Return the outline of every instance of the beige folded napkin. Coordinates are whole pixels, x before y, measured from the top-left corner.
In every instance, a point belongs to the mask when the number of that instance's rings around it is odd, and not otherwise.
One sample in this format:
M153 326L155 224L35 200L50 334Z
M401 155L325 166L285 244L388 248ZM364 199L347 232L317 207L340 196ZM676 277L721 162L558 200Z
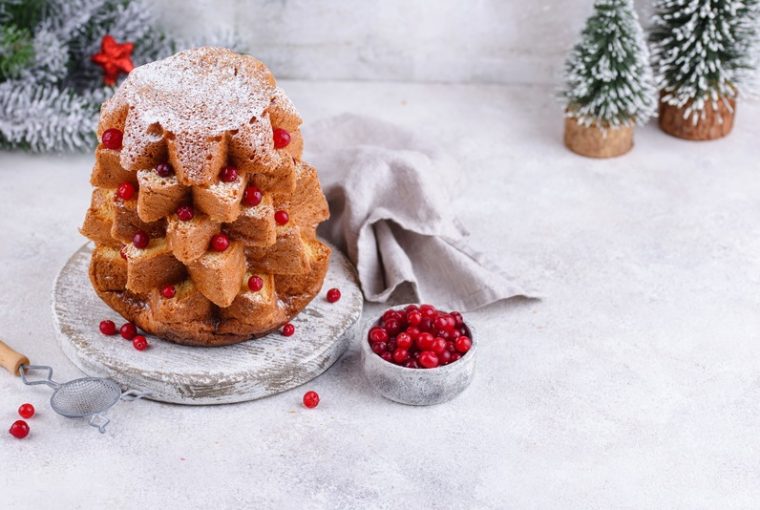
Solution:
M440 176L452 170L453 161L434 145L403 128L372 118L346 114L305 126L303 131L308 151L304 158L318 169L322 185L330 205L331 219L320 227L320 235L339 247L356 265L364 295L368 301L384 302L400 294L450 309L471 310L499 300L526 295L523 286L477 250L449 207L448 192Z

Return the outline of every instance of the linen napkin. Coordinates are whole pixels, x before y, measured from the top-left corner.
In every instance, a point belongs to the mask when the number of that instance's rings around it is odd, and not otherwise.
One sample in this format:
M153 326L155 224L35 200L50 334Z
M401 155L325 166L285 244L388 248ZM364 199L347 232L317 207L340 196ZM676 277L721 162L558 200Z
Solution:
M360 283L366 299L377 302L395 301L398 295L410 295L417 300L452 309L471 310L500 300L526 295L520 282L511 277L472 246L473 241L454 216L441 175L453 171L455 163L433 144L400 127L377 119L350 114L345 114L308 125L303 130L308 149L304 158L318 169L321 183L330 205L331 219L320 226L320 235L341 249L357 267Z

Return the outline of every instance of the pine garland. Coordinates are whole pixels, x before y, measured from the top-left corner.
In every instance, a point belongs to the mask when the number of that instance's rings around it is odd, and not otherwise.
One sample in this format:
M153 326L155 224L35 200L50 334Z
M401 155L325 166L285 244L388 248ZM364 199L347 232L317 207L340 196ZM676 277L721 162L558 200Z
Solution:
M755 65L753 53L757 48L758 0L657 0L650 39L652 43L652 57L658 84L663 93L661 101L684 109L685 118L691 117L695 123L705 115L705 108L709 103L717 110L717 102L737 96L739 85Z
M37 152L81 151L93 148L100 104L112 94L114 88L103 85L103 70L89 59L99 51L103 36L109 34L119 41L134 42L133 62L136 66L171 55L179 49L204 44L220 44L233 48L240 47L236 39L223 33L223 40L183 41L170 38L157 27L147 0L0 0L0 113L0 148L27 150Z
M583 29L580 42L574 47L567 60L565 67L566 85L562 96L567 100L566 115L576 118L581 125L595 125L604 129L643 123L653 114L655 108L654 85L647 46L631 0L597 0L594 4L594 12Z

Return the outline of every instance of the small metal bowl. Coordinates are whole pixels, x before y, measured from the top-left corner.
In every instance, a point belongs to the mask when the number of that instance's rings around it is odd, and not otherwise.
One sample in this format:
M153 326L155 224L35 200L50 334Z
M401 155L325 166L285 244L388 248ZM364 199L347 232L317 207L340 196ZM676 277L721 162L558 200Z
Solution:
M438 404L450 400L467 388L473 378L478 342L472 326L465 317L465 326L472 341L471 349L457 361L444 366L428 369L417 369L402 367L386 361L372 351L368 339L369 330L378 324L379 320L368 324L364 329L360 339L363 371L368 381L380 394L389 399L404 404L421 406Z

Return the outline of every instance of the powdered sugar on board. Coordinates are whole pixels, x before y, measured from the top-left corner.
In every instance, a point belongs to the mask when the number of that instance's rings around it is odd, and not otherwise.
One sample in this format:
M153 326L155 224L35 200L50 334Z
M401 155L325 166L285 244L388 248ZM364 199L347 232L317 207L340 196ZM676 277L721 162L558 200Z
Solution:
M251 400L285 391L307 382L325 371L340 357L356 334L363 303L354 268L346 258L334 248L323 289L306 309L291 321L295 326L295 335L286 338L277 331L263 338L225 347L207 348L182 346L148 336L151 348L141 352L119 336L103 336L97 327L101 320L110 319L119 325L125 321L99 299L90 285L87 274L92 247L88 244L78 250L61 270L53 288L53 311L57 334L63 351L71 361L88 375L110 377L126 387L151 392L153 400L194 405L230 403ZM342 293L341 301L331 304L325 298L326 288L338 287Z

